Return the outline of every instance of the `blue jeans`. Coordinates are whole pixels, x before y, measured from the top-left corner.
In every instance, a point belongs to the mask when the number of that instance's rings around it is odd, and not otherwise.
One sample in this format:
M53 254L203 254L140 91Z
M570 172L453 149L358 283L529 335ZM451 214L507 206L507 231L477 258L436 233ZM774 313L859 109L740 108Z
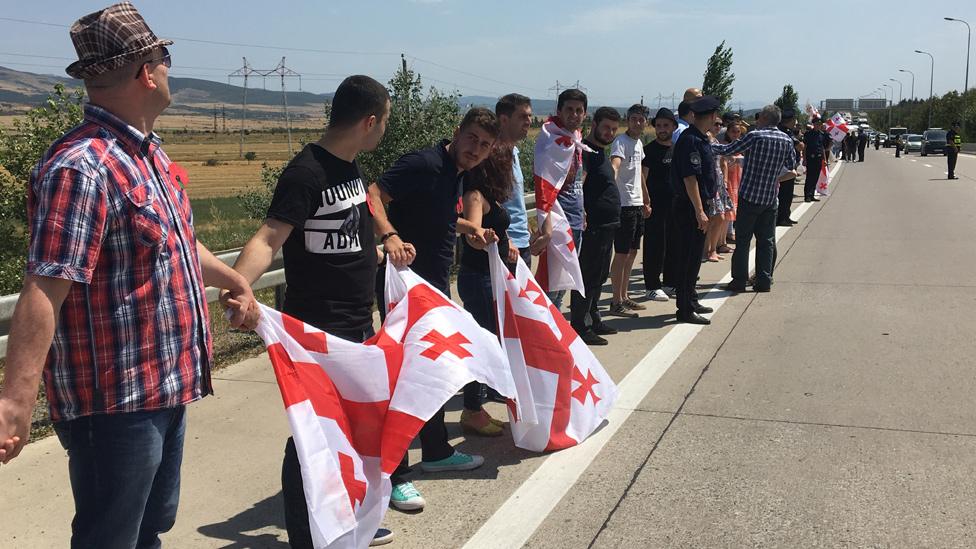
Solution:
M748 278L748 260L750 245L754 235L756 239L756 286L768 288L772 281L773 266L775 251L775 233L777 209L777 204L765 205L756 204L740 198L734 223L737 238L736 245L732 260L732 277L735 282L745 284Z
M169 531L174 526L178 506L185 425L185 405L156 411L93 415L58 423L54 427L61 444L68 453L70 481L75 505L75 515L72 522L71 549L90 548L161 548L159 534Z
M557 309L561 309L562 303L566 292L564 289L559 291L549 292L547 295ZM579 253L583 231L575 228L570 231L572 231L572 236L577 255L580 254Z

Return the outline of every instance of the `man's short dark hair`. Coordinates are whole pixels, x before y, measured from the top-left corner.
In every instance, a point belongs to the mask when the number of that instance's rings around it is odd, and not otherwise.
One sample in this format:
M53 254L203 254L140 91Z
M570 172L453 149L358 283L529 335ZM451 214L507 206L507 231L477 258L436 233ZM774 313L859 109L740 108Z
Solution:
M634 115L642 115L645 119L649 117L649 109L645 106L641 104L633 104L627 111L627 118Z
M489 109L482 107L474 107L469 110L462 119L460 126L461 132L472 125L476 125L496 139L500 132L500 127L496 115Z
M681 101L678 106L678 117L682 118L686 116L691 112L691 106L690 102Z
M615 108L603 106L599 108L595 111L593 119L594 121L594 125L599 125L603 119L620 122L621 117L619 112Z
M495 112L496 116L512 116L516 109L522 107L531 106L531 100L529 97L516 93L511 93L500 98L497 102L495 108Z
M390 98L387 88L373 78L363 75L356 75L345 78L335 92L332 101L328 127L338 129L347 128L370 116L382 117Z
M585 93L578 89L567 89L559 94L557 102L557 112L561 111L566 101L579 101L583 103L584 111L587 107L587 97Z

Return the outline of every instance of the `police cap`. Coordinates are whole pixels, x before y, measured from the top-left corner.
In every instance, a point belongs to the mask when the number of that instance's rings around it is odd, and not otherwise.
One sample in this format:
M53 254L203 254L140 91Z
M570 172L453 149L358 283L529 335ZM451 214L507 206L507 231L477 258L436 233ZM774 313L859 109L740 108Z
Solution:
M715 111L721 106L721 102L714 96L704 96L697 99L690 104L691 111L697 114L705 113Z

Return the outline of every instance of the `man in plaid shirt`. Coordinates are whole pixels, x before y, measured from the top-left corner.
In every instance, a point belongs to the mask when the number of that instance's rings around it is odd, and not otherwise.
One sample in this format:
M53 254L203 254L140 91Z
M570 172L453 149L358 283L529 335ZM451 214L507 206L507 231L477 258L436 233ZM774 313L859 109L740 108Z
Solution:
M67 453L76 514L72 523L72 547L159 547L158 534L172 528L177 510L186 404L212 393L210 370L212 355L205 284L225 288L231 293L232 324L240 325L249 311L252 323L256 307L247 281L211 254L195 237L184 172L163 153L159 137L152 131L155 119L169 104L168 74L170 41L157 39L131 4L118 4L77 20L70 32L80 59L66 70L84 81L90 99L83 122L52 145L31 175L28 200L30 232L27 272L11 324L4 389L0 393L0 463L15 458L27 441L42 370L52 419L58 436Z
M712 151L719 155L746 154L739 192L739 200L736 213L735 228L737 243L732 260L732 279L727 288L734 292L743 292L748 278L748 258L750 241L756 236L756 279L754 290L758 292L770 292L775 251L775 232L777 209L778 181L785 174L794 170L799 162L792 139L776 127L782 116L780 109L773 105L768 105L760 112L757 129L749 133L743 138L731 144L712 144Z

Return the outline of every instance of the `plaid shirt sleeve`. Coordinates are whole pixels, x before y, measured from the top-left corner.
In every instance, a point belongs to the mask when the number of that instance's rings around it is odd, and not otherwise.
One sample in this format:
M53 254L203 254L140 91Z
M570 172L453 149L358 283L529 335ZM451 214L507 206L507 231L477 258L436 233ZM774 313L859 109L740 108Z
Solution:
M752 146L756 136L756 132L750 132L740 139L730 144L723 144L715 143L711 144L712 150L716 155L727 156L739 153L744 151L748 151Z
M95 179L75 169L69 168L58 168L46 172L41 178L33 183L29 198L30 224L31 228L28 255L27 273L41 276L64 279L88 284L97 263L106 226L107 212L107 200L104 190Z

